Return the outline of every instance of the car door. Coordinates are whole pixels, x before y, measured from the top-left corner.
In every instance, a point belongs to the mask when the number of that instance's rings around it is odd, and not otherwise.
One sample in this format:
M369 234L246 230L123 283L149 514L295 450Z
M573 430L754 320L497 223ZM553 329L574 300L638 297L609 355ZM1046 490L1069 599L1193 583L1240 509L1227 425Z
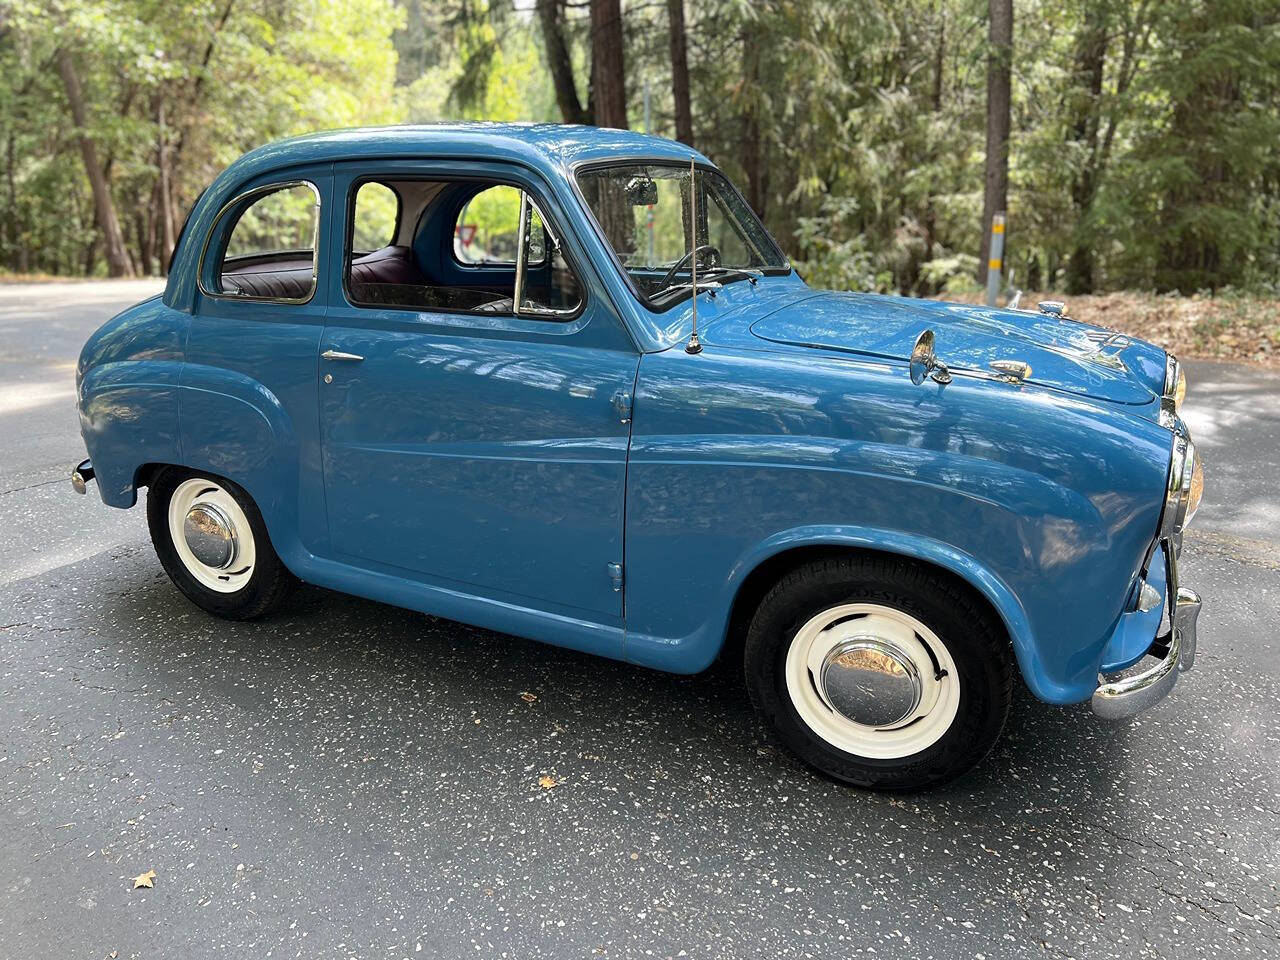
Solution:
M640 356L595 276L573 252L572 235L560 232L563 253L582 288L579 308L549 316L450 309L359 301L343 281L349 253L340 251L320 351L318 391L325 491L332 549L339 559L443 587L592 621L620 624L623 511L631 393ZM499 165L453 163L442 165L400 162L382 171L383 178L487 178L527 190L541 211L564 222L529 174ZM366 163L357 168L335 167L334 197L348 197L348 217L355 216L355 193L372 172ZM396 236L386 249L421 250L422 238L404 233L403 223L431 223L432 211L399 211ZM400 282L386 286L402 301L415 286ZM449 290L434 290L432 301L450 302ZM436 239L452 245L452 224ZM432 193L401 184L404 195Z

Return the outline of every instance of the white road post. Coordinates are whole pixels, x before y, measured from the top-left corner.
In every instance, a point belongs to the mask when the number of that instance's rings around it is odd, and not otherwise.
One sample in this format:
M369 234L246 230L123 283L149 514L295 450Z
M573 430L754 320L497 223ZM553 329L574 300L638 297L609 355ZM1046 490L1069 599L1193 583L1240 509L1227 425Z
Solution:
M986 292L986 304L990 307L997 307L999 294L1002 286L1002 272L1006 221L1004 212L998 212L993 215L991 227L991 233Z

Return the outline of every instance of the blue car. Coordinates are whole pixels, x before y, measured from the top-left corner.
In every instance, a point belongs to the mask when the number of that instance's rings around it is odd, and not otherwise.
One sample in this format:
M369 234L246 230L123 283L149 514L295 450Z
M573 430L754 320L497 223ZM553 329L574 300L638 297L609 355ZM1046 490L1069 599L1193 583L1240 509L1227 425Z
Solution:
M992 750L1008 714L1015 669L1037 697L1056 705L1088 701L1101 718L1126 717L1159 701L1193 663L1200 599L1177 578L1182 534L1201 500L1203 470L1179 411L1187 383L1178 362L1154 345L1069 319L1057 303L1029 312L810 289L733 185L704 157L682 144L623 131L552 125L465 125L338 130L267 145L235 161L200 197L183 227L164 294L123 311L88 339L77 367L78 406L88 457L71 476L78 491L94 480L106 505L130 508L145 485L148 524L160 562L181 592L207 612L239 620L264 616L299 581L661 670L689 674L728 658L745 673L746 694L782 742L823 774L863 787L916 790L962 775Z

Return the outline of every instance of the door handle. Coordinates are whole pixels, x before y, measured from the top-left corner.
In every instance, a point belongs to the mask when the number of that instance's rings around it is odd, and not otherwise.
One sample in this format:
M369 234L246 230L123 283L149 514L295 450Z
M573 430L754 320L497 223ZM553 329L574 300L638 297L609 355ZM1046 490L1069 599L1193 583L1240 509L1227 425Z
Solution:
M331 360L358 361L363 361L363 357L355 354L331 350L326 350L321 355L322 359Z

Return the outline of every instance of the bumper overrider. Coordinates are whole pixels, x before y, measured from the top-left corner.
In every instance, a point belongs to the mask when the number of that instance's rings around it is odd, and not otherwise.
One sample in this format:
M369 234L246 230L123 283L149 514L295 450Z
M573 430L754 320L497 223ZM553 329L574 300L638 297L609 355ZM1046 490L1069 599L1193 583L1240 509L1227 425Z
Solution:
M1194 664L1197 642L1197 622L1201 607L1201 599L1196 592L1178 585L1176 547L1167 541L1163 544L1166 562L1168 630L1154 639L1148 653L1161 658L1156 665L1138 674L1109 682L1103 680L1092 695L1091 704L1094 713L1105 719L1123 719L1149 708L1167 695L1173 688L1180 673L1190 670Z
M1186 427L1177 413L1186 389L1186 378L1179 363L1170 356L1168 363L1160 421L1169 427L1173 433L1166 499L1157 541L1153 546L1152 557L1163 556L1165 567L1165 616L1160 619L1169 626L1167 631L1155 637L1146 653L1159 659L1155 666L1134 675L1108 680L1104 674L1091 699L1092 712L1105 719L1120 719L1132 716L1154 705L1172 690L1180 674L1193 668L1197 646L1197 622L1201 607L1201 598L1196 592L1179 584L1178 565L1184 531L1198 508L1203 490L1203 468Z

